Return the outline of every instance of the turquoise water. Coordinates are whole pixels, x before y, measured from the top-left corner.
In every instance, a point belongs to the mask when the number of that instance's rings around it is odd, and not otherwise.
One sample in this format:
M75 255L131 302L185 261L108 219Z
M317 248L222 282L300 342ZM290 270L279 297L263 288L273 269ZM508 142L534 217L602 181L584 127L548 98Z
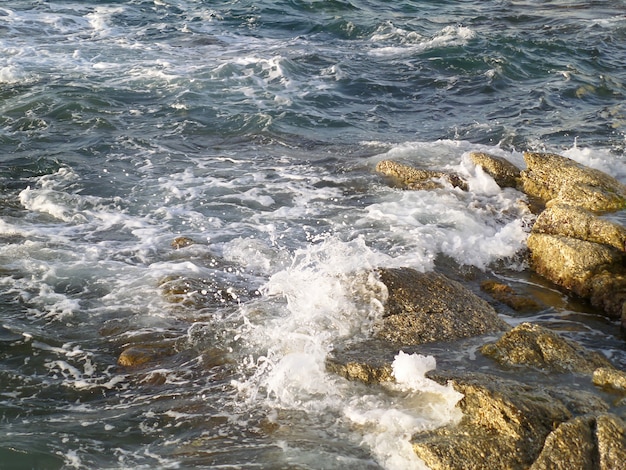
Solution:
M444 404L436 413L410 407L419 391L405 385L403 402L387 389L371 390L325 373L324 360L330 350L371 336L385 299L377 279L361 274L377 266L407 266L429 271L442 258L489 274L498 260L515 273L523 266L520 256L531 219L516 191L499 189L466 159L470 151L488 151L523 166L523 150L555 151L626 181L626 2L524 1L386 2L364 1L7 1L0 3L0 432L0 468L421 468L406 446L411 431L432 428L457 419L448 391L438 390ZM402 192L387 187L372 169L384 157L427 168L454 170L470 180L470 191ZM616 326L565 303L538 316L626 364ZM135 369L117 366L119 353L133 345L160 351L152 361ZM180 235L194 240L194 245L174 250L170 242Z

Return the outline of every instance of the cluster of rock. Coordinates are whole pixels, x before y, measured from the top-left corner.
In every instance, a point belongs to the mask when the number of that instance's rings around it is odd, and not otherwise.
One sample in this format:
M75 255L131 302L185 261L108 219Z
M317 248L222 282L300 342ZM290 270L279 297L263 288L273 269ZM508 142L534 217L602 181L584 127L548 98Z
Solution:
M388 360L363 360L364 354L338 350L328 360L328 368L350 379L368 383L394 380L391 365L393 351L448 341L451 348L464 338L477 338L483 343L477 350L484 361L491 361L490 367L452 366L428 373L429 378L443 384L449 383L465 397L458 403L464 415L460 423L432 431L414 434L413 450L432 470L498 468L521 469L619 469L626 463L626 424L622 413L626 401L626 373L614 367L606 358L538 324L524 323L512 328L500 319L495 309L463 285L438 273L421 273L407 269L379 269L379 275L389 292L383 324L376 334L377 339L389 345ZM626 273L625 269L626 229L602 216L606 213L626 208L626 188L610 176L555 154L525 153L527 169L522 171L503 158L474 152L470 158L503 187L515 188L527 194L539 213L528 239L529 258L532 269L567 292L585 299L613 319L620 319L626 329ZM391 179L394 185L408 189L432 189L447 183L465 189L457 176L414 169L395 162L383 161L378 164L377 171ZM497 281L487 280L480 287L496 300L519 312L541 310L540 303Z
M608 359L538 324L522 323L513 328L503 321L495 307L463 284L439 272L422 273L410 268L381 268L375 273L387 288L384 319L371 340L376 343L376 354L363 353L373 349L369 343L335 351L327 359L327 369L346 378L372 384L394 381L392 362L398 350L421 352L424 346L442 344L463 349L463 341L472 341L481 365L447 363L427 375L441 384L450 384L465 397L458 404L464 415L460 423L412 436L413 451L432 469L622 469L626 460L626 373L614 367ZM527 168L523 172L505 159L482 153L472 153L470 158L502 187L511 187L525 192L540 212L528 238L529 258L532 269L566 291L585 299L626 328L626 229L602 217L604 213L626 208L626 188L612 177L555 154L525 153ZM163 297L174 305L199 308L252 297L248 292L226 290L209 281L171 275L160 283ZM458 175L437 171L418 169L390 161L381 161L376 168L399 188L429 190L451 185L466 191L467 185ZM127 347L118 358L120 367L138 367L172 353L177 347L172 341L144 341ZM493 280L484 281L480 290L491 296L494 305L505 305L518 312L536 312L543 308L538 300L519 294L509 286ZM171 244L176 250L192 246L194 241L181 236Z
M421 273L409 268L380 269L378 274L389 290L382 327L376 333L376 347L369 343L334 352L327 360L327 369L349 379L362 381L369 384L394 380L391 362L398 349L420 351L420 346L447 342L450 348L464 348L458 342L471 338L486 339L478 350L482 357L493 362L487 370L464 363L460 368L452 365L427 373L429 378L443 384L450 384L465 397L458 404L464 415L460 423L432 431L415 433L412 440L413 450L432 470L501 468L518 469L620 469L626 460L626 422L614 408L626 405L626 373L615 368L603 355L593 352L545 327L525 322L512 328L500 318L492 306L460 283L438 273ZM366 350L376 349L376 357L368 356ZM495 341L488 341L495 335L500 337Z
M626 228L601 216L607 213L626 208L626 187L614 178L600 171L586 167L563 156L547 153L525 153L524 158L528 168L522 171L503 158L483 153L470 153L472 161L490 175L501 187L514 187L524 192L535 202L540 212L527 241L532 269L557 285L578 296L587 300L611 318L621 320L622 326L626 330ZM397 185L406 189L427 188L441 180L455 181L460 178L456 175L443 176L443 172L420 170L395 162L381 161L376 168L378 172L387 176ZM456 182L455 186L464 188L463 182Z

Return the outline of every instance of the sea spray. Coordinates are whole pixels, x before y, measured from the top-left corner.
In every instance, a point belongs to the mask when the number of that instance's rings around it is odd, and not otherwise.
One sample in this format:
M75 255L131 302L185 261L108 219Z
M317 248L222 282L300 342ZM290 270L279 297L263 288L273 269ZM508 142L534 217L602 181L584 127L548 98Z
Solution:
M419 469L427 468L414 452L410 441L413 434L459 421L462 415L456 405L463 395L455 391L451 385L443 386L425 377L425 373L436 368L435 357L416 354L407 354L400 350L391 365L396 382L385 384L386 393L367 395L352 399L344 411L346 417L361 428L363 435L363 442L371 448L373 453L384 468L392 470Z
M342 427L354 442L359 442L369 448L380 465L388 469L420 468L421 463L411 450L410 438L414 432L438 427L458 419L459 413L455 406L461 396L449 386L442 386L426 378L424 374L435 367L435 358L398 353L393 365L396 382L368 388L327 372L325 362L328 353L336 347L368 338L381 320L386 292L372 268L383 259L368 248L360 238L347 243L333 237L328 237L295 254L291 267L273 275L263 290L264 298L247 311L240 334L251 355L242 359L243 378L232 382L238 392L240 402L251 408L266 407L268 415L276 416L275 409L288 413L313 413L331 420L330 427ZM292 449L288 436L283 436L285 446Z

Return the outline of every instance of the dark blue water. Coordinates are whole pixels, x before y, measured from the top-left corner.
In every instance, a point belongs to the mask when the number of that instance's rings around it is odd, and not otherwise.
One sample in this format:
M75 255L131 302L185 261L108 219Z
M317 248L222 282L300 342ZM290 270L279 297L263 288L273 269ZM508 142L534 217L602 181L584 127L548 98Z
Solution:
M441 257L486 272L502 264L523 276L521 255L531 217L515 190L502 191L466 159L470 151L488 151L523 166L523 150L555 151L626 181L626 1L603 1L398 1L21 1L0 2L0 468L420 468L407 441L415 429L429 429L458 419L451 390L437 388L442 408L413 409L419 389L433 384L398 384L407 401L398 403L392 390L370 390L326 373L323 360L333 348L369 337L381 315L384 292L376 278L362 274L377 266L407 266L429 271ZM372 170L385 157L428 168L454 170L470 180L470 191L402 192L387 187ZM583 305L559 303L538 317L625 363L623 345L612 323L597 320ZM117 365L119 354L131 345L151 352L151 361L133 369ZM195 243L176 250L170 242L181 235Z

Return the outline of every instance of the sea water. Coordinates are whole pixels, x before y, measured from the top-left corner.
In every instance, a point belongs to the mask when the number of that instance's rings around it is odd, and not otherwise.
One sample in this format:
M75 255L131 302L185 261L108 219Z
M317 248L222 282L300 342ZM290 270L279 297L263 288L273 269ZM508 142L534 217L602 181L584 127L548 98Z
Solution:
M387 291L374 273L375 267L408 267L427 272L441 262L489 274L496 264L514 277L526 268L522 254L533 218L520 192L501 188L467 158L470 151L490 152L523 167L523 151L554 151L626 181L626 66L626 4L622 1L459 1L455 2L340 0L318 1L6 1L0 7L0 469L172 468L425 469L410 449L411 434L459 421L458 393L424 377L442 358L398 351L392 364L396 382L374 387L349 381L326 371L325 360L333 351L371 338L382 316ZM565 302L535 316L625 365L626 359L615 326ZM373 170L382 159L457 173L468 181L469 192L446 186L434 191L401 191L388 186ZM119 354L131 345L151 351L152 360L134 369L116 365ZM178 236L194 243L171 246ZM513 324L528 318L504 318Z

